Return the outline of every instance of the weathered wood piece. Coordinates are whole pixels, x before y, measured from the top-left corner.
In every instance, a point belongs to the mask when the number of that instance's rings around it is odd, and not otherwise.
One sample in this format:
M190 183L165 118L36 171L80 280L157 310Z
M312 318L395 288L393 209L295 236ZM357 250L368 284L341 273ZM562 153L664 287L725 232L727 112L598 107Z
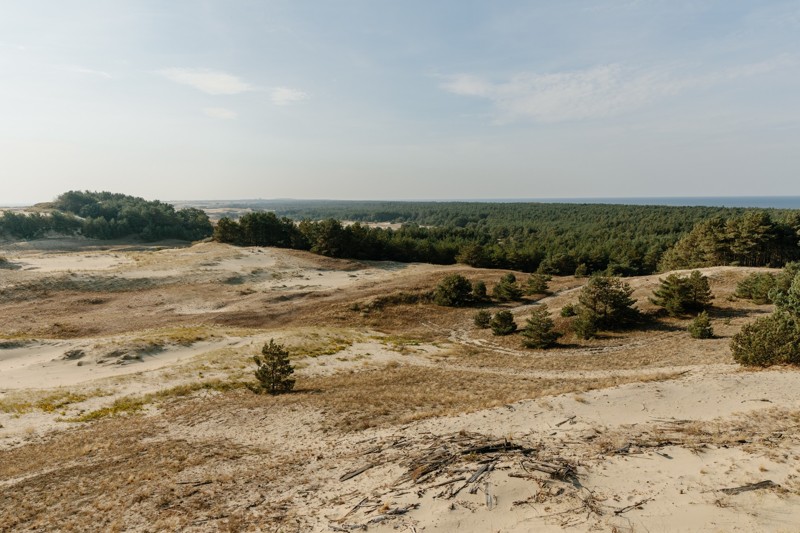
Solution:
M357 469L350 471L346 473L340 477L339 481L342 482L346 481L357 476L374 467L374 464L367 464Z
M767 480L756 483L754 483L732 488L721 489L721 493L722 492L729 495L734 495L739 494L745 492L764 489L771 488L776 488L781 486L770 480Z

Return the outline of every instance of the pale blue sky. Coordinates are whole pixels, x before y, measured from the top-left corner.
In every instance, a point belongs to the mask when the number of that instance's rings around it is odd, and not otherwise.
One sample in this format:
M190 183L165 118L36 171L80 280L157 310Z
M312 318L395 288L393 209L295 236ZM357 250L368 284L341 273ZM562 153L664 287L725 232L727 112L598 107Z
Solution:
M1 0L0 9L0 204L43 201L69 189L109 190L159 199L305 198L396 199L800 195L800 2L722 1L494 1L458 0L116 1Z

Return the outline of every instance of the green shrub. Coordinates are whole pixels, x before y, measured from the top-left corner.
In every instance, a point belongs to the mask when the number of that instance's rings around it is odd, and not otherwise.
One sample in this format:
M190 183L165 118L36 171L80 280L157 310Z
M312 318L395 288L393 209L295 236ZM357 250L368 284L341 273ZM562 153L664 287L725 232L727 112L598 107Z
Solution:
M474 322L476 326L482 329L486 329L490 326L491 316L491 312L484 310L479 310L474 316Z
M737 284L735 295L737 297L750 300L758 304L771 303L770 294L776 286L776 278L773 274L767 273L752 273Z
M514 301L522 299L522 291L516 282L516 278L514 274L507 272L493 289L493 297L500 301Z
M289 377L294 373L294 369L289 360L288 353L284 346L276 343L272 339L262 347L262 352L263 359L257 355L253 357L255 362L258 367L255 373L258 382L256 386L256 392L267 392L274 395L275 394L289 392L294 388L295 380Z
M617 277L595 275L580 292L579 299L578 319L574 325L583 329L579 335L585 338L590 338L599 329L617 329L628 326L638 320L640 316L638 311L632 307L635 301L630 297L634 290L628 284Z
M501 336L512 334L516 331L517 325L514 320L513 314L509 311L500 311L494 315L489 323L494 335Z
M559 314L563 317L569 317L576 316L577 312L575 306L572 304L568 304L564 306L563 306Z
M707 277L702 275L699 271L693 270L689 277L680 277L675 274L670 274L664 279L660 279L660 285L654 292L651 300L654 304L664 308L670 316L678 316L691 311L700 311L708 306L713 298Z
M786 312L778 311L770 315L758 319L754 322L746 325L731 339L731 348L734 359L742 365L757 366L768 366L776 364L800 364L800 344L798 340L800 336L800 329L797 318Z
M484 301L488 298L486 285L482 280L477 280L472 283L472 298L476 301Z
M549 275L540 273L532 273L527 281L526 290L526 294L530 295L541 294L546 294L548 291L548 282L553 278Z
M578 311L576 319L572 322L572 329L577 336L584 339L589 339L595 337L599 328L597 318L597 316L585 309L581 308Z
M704 311L694 318L688 327L688 330L692 338L699 339L705 339L712 338L714 334L713 331L708 314Z
M473 285L463 276L458 274L452 274L445 277L437 286L434 292L434 303L438 305L452 307L457 307L466 305L470 302Z
M535 349L545 349L553 346L561 335L560 333L553 331L554 323L550 317L547 305L541 305L533 310L530 318L526 320L526 324L521 333L523 337L523 346Z

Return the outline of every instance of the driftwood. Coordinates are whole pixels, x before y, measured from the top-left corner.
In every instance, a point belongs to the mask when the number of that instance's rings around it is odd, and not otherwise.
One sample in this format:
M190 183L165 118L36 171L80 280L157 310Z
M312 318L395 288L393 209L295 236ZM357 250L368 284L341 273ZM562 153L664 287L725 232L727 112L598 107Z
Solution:
M530 460L523 460L520 464L527 472L528 468L549 474L551 477L562 480L567 480L575 477L576 473L572 466L568 464L562 465Z
M720 491L726 494L731 495L735 495L744 492L770 488L776 488L781 486L770 480L766 480L756 483L749 484L738 487L722 489Z
M380 515L376 516L368 521L367 524L373 524L382 522L393 517L405 514L410 511L418 508L421 504L415 503L414 504L410 504L404 507L400 507L393 509L391 509Z
M355 477L372 468L376 465L373 464L367 464L355 470L350 471L341 476L339 480L341 483Z

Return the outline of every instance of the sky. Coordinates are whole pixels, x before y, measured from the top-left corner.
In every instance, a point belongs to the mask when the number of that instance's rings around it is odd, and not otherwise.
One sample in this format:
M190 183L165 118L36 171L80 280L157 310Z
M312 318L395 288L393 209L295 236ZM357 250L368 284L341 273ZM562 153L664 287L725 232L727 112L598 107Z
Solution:
M161 200L272 198L357 199L449 199L800 195L800 1L678 0L560 1L470 0L114 0L0 0L0 205L47 201L68 190L106 190Z

